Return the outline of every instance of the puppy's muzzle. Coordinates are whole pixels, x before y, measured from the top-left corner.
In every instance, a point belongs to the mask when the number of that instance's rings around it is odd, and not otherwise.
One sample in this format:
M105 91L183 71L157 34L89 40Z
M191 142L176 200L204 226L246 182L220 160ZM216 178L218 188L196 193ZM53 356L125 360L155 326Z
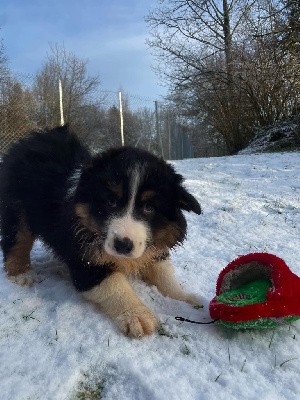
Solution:
M114 240L114 247L115 251L119 254L125 255L129 255L133 249L134 245L132 240L127 237L122 238L118 237L117 236Z

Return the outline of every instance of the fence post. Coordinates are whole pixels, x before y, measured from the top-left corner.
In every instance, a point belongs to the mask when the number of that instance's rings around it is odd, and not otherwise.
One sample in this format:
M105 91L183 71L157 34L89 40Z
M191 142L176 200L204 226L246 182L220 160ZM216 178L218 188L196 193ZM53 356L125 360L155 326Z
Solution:
M123 147L124 145L124 128L123 113L122 96L121 90L119 93L119 101L120 119L120 125L121 143Z
M171 149L172 149L171 132L171 127L170 116L170 112L168 109L167 114L167 122L168 138L168 144L169 160L173 159L172 158L172 154Z
M59 98L60 108L60 112L61 121L60 123L62 127L64 124L64 118L63 105L63 101L62 84L61 79L59 79Z
M159 123L158 106L158 101L155 101L155 113L156 127L156 131L157 135L159 138L160 139L161 155L164 160L165 156L164 158L164 152L163 147L161 134L160 129Z

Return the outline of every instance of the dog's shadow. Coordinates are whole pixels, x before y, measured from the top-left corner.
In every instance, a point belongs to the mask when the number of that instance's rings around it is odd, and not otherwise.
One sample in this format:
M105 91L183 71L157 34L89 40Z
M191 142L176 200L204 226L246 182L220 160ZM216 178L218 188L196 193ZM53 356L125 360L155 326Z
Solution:
M34 246L31 253L31 268L37 280L32 286L26 289L34 291L35 295L45 301L53 302L61 304L67 301L70 302L77 302L80 296L74 287L71 278L68 268L63 262L56 257L54 255L48 248L41 243L37 242Z

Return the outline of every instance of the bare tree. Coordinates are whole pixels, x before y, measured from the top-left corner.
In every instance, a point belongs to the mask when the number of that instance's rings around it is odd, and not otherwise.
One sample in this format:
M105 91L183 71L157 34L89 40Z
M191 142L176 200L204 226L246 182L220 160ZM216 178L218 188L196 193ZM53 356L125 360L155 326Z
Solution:
M151 30L151 38L148 42L157 57L161 67L159 70L162 75L171 85L173 92L183 91L189 94L185 95L194 99L192 107L196 112L206 116L209 124L214 125L215 121L224 121L220 131L220 126L215 126L224 137L230 152L238 150L249 139L244 134L245 130L236 112L241 103L240 92L235 90L234 78L236 66L234 56L239 38L242 32L242 23L255 1L247 0L216 1L212 0L169 0L168 2L160 0L160 6L150 13L146 18ZM220 114L224 117L220 120Z
M241 75L244 87L248 94L253 109L256 113L258 125L268 125L281 120L285 120L296 114L299 107L300 85L300 22L293 24L290 20L294 18L296 11L300 17L300 12L294 1L277 1L266 0L258 2L255 12L249 19L247 30L249 34L248 46L244 48L242 55L243 70Z
M67 51L64 46L55 45L50 48L50 52L44 65L35 78L34 92L40 104L40 124L43 126L51 126L58 125L60 120L58 86L59 79L62 83L63 95L63 101L65 120L75 126L80 118L80 111L82 106L87 100L88 96L92 96L93 91L97 88L100 82L98 76L88 76L87 71L87 60L81 59L73 53Z
M3 41L4 40L0 39L0 80L6 78L9 74L9 69L7 63L7 57L5 53L5 49L4 46Z
M201 0L172 0L168 1L160 1L160 6L152 11L145 19L151 30L151 39L148 40L149 45L156 50L159 57L170 62L172 67L174 60L176 65L182 62L188 69L202 72L204 66L203 62L210 57L214 57L216 53L220 52L225 54L226 65L228 70L230 70L232 47L232 38L234 31L238 29L239 23L241 16L237 17L233 27L232 26L232 12L236 3L241 3L236 0L229 2L225 0L221 2L212 0L203 1ZM180 79L189 79L189 73Z
M230 153L234 153L247 145L254 135L255 127L268 125L296 114L299 107L300 80L299 71L300 66L299 57L300 47L299 20L299 0L255 0L244 1L234 0L230 1L198 0L161 0L157 9L150 13L146 19L151 29L151 38L148 42L160 62L159 69L162 76L170 84L170 97L184 116L199 121L199 133L205 123L214 136L221 135Z
M157 155L159 154L159 150L158 146L159 138L157 137L156 122L155 116L154 105L153 105L152 109L148 107L144 107L139 109L135 112L135 116L137 120L138 128L138 134L134 146L143 148L153 152Z

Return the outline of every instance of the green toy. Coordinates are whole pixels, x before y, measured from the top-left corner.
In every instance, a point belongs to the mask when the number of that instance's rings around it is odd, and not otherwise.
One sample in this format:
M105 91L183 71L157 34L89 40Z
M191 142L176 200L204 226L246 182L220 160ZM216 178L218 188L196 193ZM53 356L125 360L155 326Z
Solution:
M231 305L239 306L239 307L257 303L264 303L266 300L267 292L272 286L271 281L266 279L259 279L243 285L237 289L226 292L216 297L216 301L220 303ZM273 328L281 324L290 323L299 318L300 317L288 317L284 318L261 318L249 321L235 322L229 322L221 320L216 321L217 323L229 328L238 329L250 329Z

